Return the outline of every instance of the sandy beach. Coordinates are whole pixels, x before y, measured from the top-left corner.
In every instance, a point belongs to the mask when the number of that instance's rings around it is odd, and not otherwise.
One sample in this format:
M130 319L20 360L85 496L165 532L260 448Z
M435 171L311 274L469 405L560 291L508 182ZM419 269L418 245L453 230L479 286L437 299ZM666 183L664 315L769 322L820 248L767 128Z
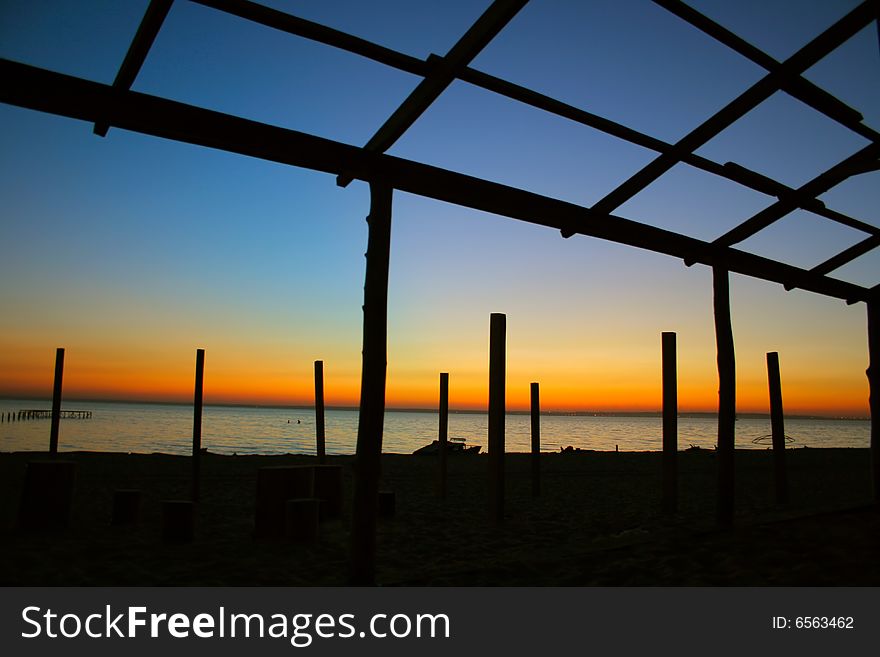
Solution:
M651 452L580 452L543 454L541 496L532 497L528 454L506 455L506 516L500 527L488 520L486 455L461 455L449 460L448 499L437 498L437 461L432 457L384 454L382 489L395 491L396 515L380 522L378 534L378 582L386 586L465 585L490 586L529 585L880 585L880 514L870 501L869 453L861 449L792 449L787 452L792 502L783 508L774 502L770 451L737 451L737 515L733 529L719 529L715 521L716 456L709 449L679 452L679 514L665 517L660 511L660 453ZM17 527L18 508L27 462L48 456L32 453L0 453L0 516L3 551L0 580L3 585L143 585L274 586L345 585L347 581L353 456L330 457L328 462L344 466L346 495L342 518L321 523L319 542L313 546L253 538L257 469L265 465L314 464L310 456L204 456L194 541L185 545L166 544L161 537L161 500L189 497L190 459L181 456L75 452L60 457L78 463L70 527L53 533L27 533ZM143 490L140 521L135 526L110 526L113 491L132 488Z

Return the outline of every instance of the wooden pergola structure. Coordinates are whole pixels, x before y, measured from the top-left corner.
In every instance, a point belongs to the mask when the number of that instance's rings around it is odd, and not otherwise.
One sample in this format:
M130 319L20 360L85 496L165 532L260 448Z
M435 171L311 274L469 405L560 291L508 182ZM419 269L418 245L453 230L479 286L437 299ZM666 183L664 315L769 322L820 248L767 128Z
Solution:
M447 53L422 60L314 22L246 0L187 0L296 36L326 44L423 78L418 85L363 148L130 90L174 0L152 0L112 86L65 75L6 60L0 61L0 101L91 122L97 135L105 136L110 126L333 174L341 187L356 179L369 182L371 195L364 308L363 361L352 535L353 582L373 582L377 498L385 397L387 294L392 198L395 189L559 230L564 238L579 234L641 248L712 268L719 380L719 517L731 519L733 513L735 390L735 366L728 291L730 271L799 289L867 306L871 427L871 462L875 500L880 502L880 310L880 287L865 287L830 277L830 273L880 245L880 227L827 207L818 197L850 177L880 169L880 133L865 124L861 114L801 75L872 22L880 22L880 3L866 0L781 63L679 0L653 0L662 7L767 71L765 76L674 144L470 67L470 63L523 7L528 0L496 0ZM656 158L592 206L586 207L384 153L456 79L657 152ZM732 162L716 162L694 152L778 91L783 91L867 140L869 144L796 189ZM680 162L767 195L768 206L712 242L705 241L615 215L614 211ZM739 243L798 209L862 232L864 240L807 270L735 248Z

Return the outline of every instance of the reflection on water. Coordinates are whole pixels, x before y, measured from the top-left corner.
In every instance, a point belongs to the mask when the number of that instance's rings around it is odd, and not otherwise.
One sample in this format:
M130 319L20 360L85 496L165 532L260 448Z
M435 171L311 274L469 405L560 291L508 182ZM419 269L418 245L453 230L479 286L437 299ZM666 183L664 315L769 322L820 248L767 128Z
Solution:
M156 404L65 402L63 408L95 411L91 420L61 420L60 450L186 453L191 452L192 408L185 406ZM206 406L203 413L202 446L216 453L314 453L315 419L312 409ZM661 421L659 417L541 416L542 449L552 452L569 445L583 449L636 451L661 449ZM868 447L870 423L866 420L786 419L786 434L794 439L790 447ZM384 452L408 453L437 438L438 414L425 412L388 412L385 419ZM49 420L32 420L0 423L0 451L46 450L48 446ZM354 453L357 430L357 411L328 410L326 414L326 452L339 454ZM679 422L679 446L683 449L691 445L712 449L716 441L716 421L710 417L680 417ZM487 445L487 418L485 414L452 413L449 418L449 437L464 438L470 444ZM530 450L530 420L528 415L508 415L506 422L506 450L525 452ZM753 440L770 433L769 419L741 418L737 423L737 448L767 449L768 444L754 444ZM0 414L28 408L50 408L50 403L0 399Z

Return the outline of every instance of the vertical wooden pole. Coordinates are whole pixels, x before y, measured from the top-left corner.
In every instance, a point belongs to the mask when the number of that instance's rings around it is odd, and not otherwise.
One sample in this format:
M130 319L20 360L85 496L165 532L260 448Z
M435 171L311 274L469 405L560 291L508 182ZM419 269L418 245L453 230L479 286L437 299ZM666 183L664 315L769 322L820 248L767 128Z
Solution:
M325 423L324 390L323 361L317 359L314 364L315 405L316 433L316 450L319 463L324 465L325 461Z
M662 508L665 513L672 514L677 513L678 503L677 456L678 449L677 420L678 413L677 400L677 357L676 332L661 332L662 358Z
M497 523L502 523L504 512L504 470L505 430L506 342L506 315L499 313L492 313L490 317L489 397L488 422L488 441L490 518Z
M65 348L56 348L56 355L53 393L52 412L50 430L50 454L57 454L58 449L60 422L63 372Z
M203 398L203 379L205 355L205 349L197 349L195 378L192 455L192 501L198 501L200 494L200 467L201 445L201 433Z
M540 406L539 383L533 381L530 385L531 417L531 461L532 483L532 494L535 498L540 495L540 454L541 450L540 427Z
M788 502L788 488L785 464L785 440L784 417L778 352L768 352L766 356L768 375L769 395L771 419L772 446L773 450L775 487L777 503L784 504Z
M372 586L375 582L375 540L384 414L387 355L387 299L393 189L382 184L370 182L371 206L368 221L369 226L363 309L364 315L361 393L355 467L351 560L353 584Z
M439 495L441 499L446 499L447 483L448 432L448 393L449 373L440 373L439 410L439 425L438 429L439 453Z
M876 294L867 302L869 358L869 366L866 373L869 383L869 407L871 419L871 436L870 440L873 488L874 501L880 504L880 297Z
M735 473L734 465L736 408L735 395L735 355L729 301L729 271L716 265L713 269L714 313L717 349L717 364L719 379L718 435L717 453L718 459L718 519L721 524L728 525L733 522Z

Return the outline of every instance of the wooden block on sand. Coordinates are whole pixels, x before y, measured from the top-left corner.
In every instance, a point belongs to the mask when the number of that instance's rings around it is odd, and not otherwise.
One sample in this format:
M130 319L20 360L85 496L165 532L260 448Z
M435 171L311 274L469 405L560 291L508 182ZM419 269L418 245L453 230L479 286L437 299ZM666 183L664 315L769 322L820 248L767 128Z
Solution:
M258 469L255 514L255 538L283 538L286 532L286 504L288 500L313 497L314 470L312 466L267 466Z
M48 460L28 462L26 471L19 512L19 525L22 529L34 531L65 528L68 524L73 497L76 469L76 463L71 461Z
M286 516L286 535L294 541L309 544L313 544L317 541L319 532L319 520L321 501L316 498L299 498L287 500L285 504Z

